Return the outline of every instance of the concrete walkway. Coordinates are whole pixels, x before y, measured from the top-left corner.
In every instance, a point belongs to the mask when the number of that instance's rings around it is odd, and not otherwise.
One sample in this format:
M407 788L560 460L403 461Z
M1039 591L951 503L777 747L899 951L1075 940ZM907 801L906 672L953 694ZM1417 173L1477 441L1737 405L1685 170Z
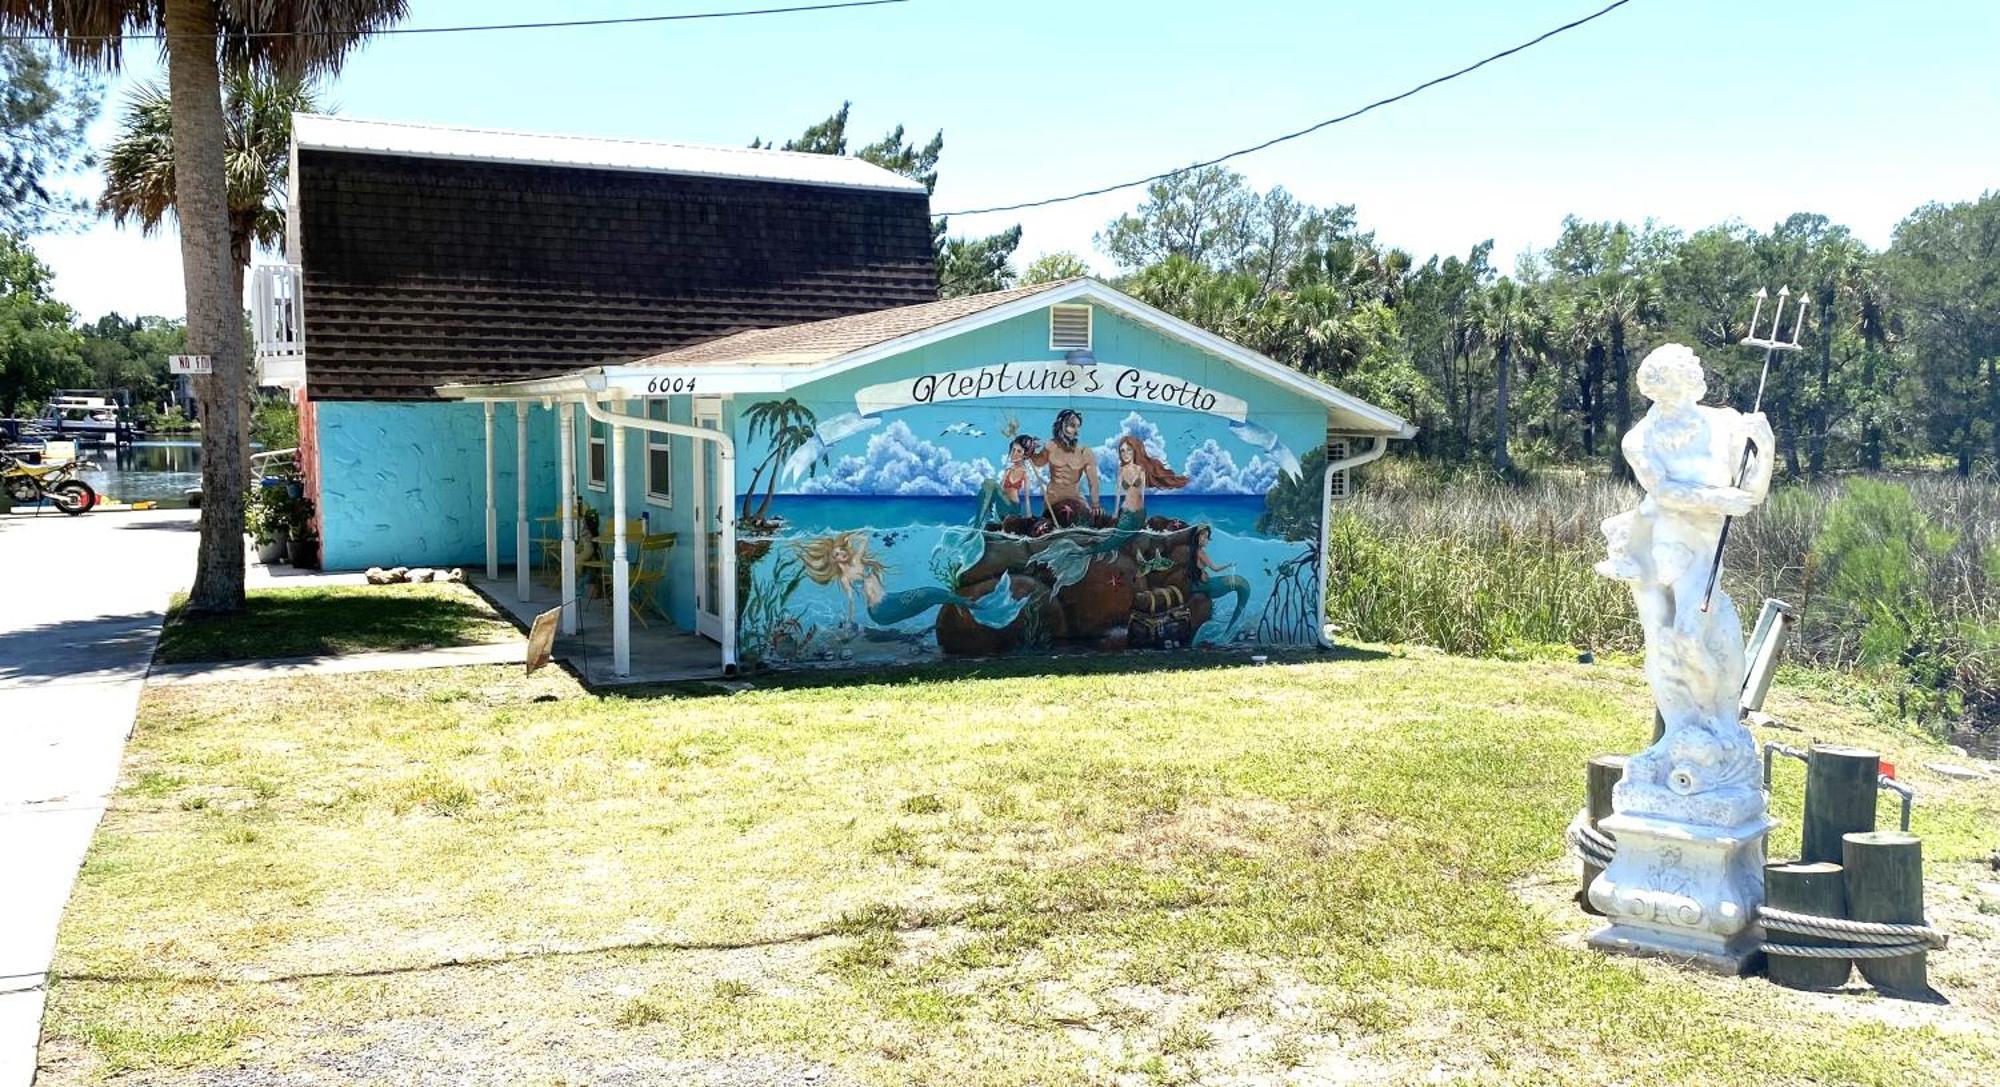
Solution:
M518 637L501 642L418 650L378 652L237 662L192 663L155 666L147 678L149 685L170 685L255 681L288 678L297 676L415 670L450 667L525 663L526 640Z
M64 903L112 787L169 596L192 580L197 542L194 515L186 510L58 517L0 517L0 569L8 573L0 589L0 869L8 890L0 899L0 1087L30 1084L34 1076L45 980Z

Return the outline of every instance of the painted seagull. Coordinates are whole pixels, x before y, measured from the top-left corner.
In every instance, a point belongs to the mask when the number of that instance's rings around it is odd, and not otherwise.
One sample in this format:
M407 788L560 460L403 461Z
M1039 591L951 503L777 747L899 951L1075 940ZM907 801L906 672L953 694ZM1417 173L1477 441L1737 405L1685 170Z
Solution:
M1228 424L1230 432L1244 442L1258 448L1273 457L1288 476L1299 479L1302 475L1302 467L1298 458L1272 431L1256 423L1245 421Z
M824 420L818 423L812 436L786 460L782 468L782 479L788 483L806 475L816 461L821 458L830 447L854 435L879 426L881 422L880 418L868 417L850 412Z
M985 436L984 432L969 422L962 421L951 424L940 432L940 436L951 434L960 434L972 438L979 438Z

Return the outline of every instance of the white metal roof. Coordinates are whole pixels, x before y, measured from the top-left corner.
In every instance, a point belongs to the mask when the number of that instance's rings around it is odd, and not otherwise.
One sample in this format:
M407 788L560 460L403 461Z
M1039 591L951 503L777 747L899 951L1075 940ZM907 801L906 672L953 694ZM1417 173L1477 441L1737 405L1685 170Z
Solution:
M566 166L787 182L813 185L924 193L921 183L854 157L759 149L720 147L624 139L599 138L376 121L304 113L293 115L296 148L532 165Z

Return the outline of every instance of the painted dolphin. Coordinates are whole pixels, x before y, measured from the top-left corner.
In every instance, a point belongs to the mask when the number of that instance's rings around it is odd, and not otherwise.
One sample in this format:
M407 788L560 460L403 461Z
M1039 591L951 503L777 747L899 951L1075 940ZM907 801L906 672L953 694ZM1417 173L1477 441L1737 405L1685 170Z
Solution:
M882 421L878 418L864 416L850 412L821 421L817 426L814 433L782 466L781 477L787 484L805 475L814 463L832 446L854 435L879 426Z
M1258 424L1247 421L1229 423L1229 431L1239 439L1272 456L1285 474L1295 479L1302 477L1302 466L1298 458L1279 438L1274 432Z

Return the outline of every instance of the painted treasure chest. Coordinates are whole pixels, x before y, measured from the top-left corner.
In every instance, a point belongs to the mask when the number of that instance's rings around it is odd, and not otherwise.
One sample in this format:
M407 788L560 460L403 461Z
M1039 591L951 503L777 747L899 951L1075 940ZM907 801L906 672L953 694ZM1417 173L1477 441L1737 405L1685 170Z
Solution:
M1185 591L1176 585L1136 590L1134 594L1132 613L1129 622L1129 645L1134 648L1176 648L1188 645L1193 633L1192 618Z

